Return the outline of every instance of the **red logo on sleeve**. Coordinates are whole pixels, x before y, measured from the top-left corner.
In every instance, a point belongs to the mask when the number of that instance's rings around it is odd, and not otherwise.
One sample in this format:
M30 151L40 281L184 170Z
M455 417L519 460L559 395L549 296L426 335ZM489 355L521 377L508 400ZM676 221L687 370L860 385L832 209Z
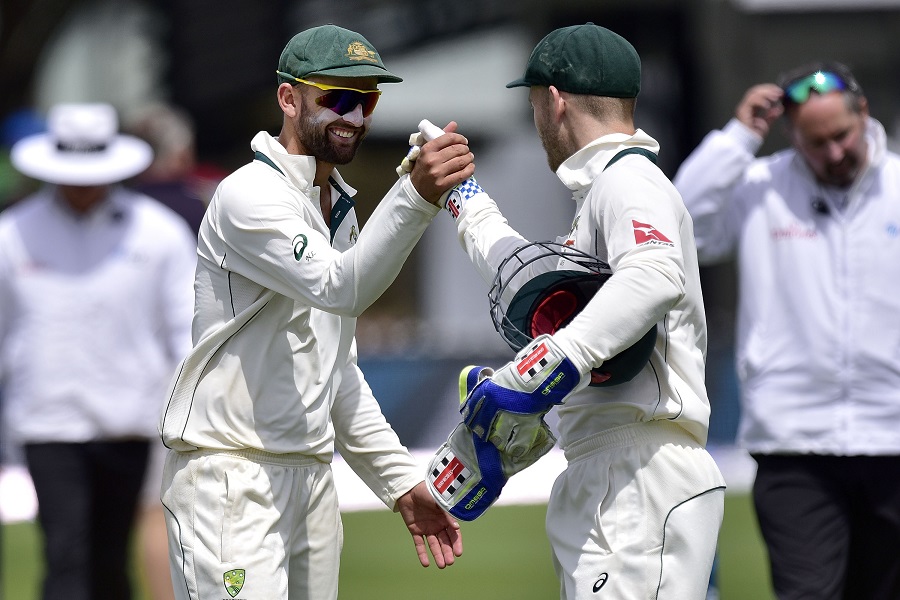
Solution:
M638 246L647 243L659 243L669 245L674 245L670 240L654 227L652 225L632 220L634 231L635 241Z

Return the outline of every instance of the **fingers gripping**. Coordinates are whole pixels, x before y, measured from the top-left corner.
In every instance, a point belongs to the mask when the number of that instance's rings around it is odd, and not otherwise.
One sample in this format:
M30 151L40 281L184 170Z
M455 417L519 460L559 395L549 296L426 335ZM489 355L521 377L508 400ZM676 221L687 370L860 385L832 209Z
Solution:
M444 131L426 119L423 119L419 124L419 131L415 132L410 135L409 142L410 148L407 154L396 169L397 175L401 176L412 171L413 166L421 151L421 146L427 142L437 138L445 133Z
M421 147L426 141L422 133L420 132L416 132L410 135L409 142L410 148L407 154L396 169L398 177L402 177L403 175L412 171L413 166L421 151Z

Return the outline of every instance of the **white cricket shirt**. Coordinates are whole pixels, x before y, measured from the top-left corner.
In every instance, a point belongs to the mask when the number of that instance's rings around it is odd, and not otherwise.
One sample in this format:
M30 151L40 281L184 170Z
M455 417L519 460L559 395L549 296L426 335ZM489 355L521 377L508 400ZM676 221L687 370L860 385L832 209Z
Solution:
M290 154L270 135L261 131L250 144L278 168L257 159L224 179L217 189L200 229L193 336L195 345L176 378L159 427L165 445L173 449L258 450L274 454L299 453L330 462L337 442L342 456L388 506L423 478L415 462L387 423L356 362L355 318L380 296L397 275L403 263L439 208L423 200L404 175L381 201L362 232L346 197L354 193L335 170L331 187L333 237L321 214L318 187L313 186L315 158ZM342 203L346 208L338 220L333 209Z
M560 443L565 448L605 430L622 425L658 419L672 420L682 426L701 443L706 442L710 409L705 386L706 325L691 220L675 187L647 157L627 154L604 171L607 164L621 150L638 147L658 153L658 143L639 129L634 135L615 134L601 137L569 157L557 171L558 178L573 192L576 214L569 234L556 239L609 263L614 273L576 318L552 337L583 374L632 345L656 323L658 334L655 349L647 366L630 382L610 387L588 387L573 394L559 410ZM509 226L492 199L482 192L466 202L457 221L460 241L483 278L490 283L503 259L527 241Z
M888 151L884 126L870 118L867 125L868 165L847 190L823 190L800 155L790 148L763 158L754 158L763 140L735 119L722 130L712 131L682 165L675 179L694 218L699 255L708 265L737 255L740 288L737 325L736 356L742 403L739 442L750 451L765 453L809 453L843 455L895 455L900 453L900 199L900 156ZM845 196L847 206L842 210L834 201Z

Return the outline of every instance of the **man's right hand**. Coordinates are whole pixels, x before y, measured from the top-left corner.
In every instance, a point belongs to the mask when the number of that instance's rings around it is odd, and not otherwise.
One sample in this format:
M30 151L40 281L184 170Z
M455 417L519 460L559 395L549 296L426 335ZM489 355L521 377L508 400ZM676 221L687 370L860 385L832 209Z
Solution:
M783 90L775 84L759 84L748 89L744 96L736 108L735 115L737 119L764 139L768 136L771 126L785 111L782 102Z
M432 204L439 205L440 199L444 193L473 175L475 170L474 155L469 151L467 139L456 132L456 123L451 121L443 130L447 133L423 145L410 173L411 182L420 195Z

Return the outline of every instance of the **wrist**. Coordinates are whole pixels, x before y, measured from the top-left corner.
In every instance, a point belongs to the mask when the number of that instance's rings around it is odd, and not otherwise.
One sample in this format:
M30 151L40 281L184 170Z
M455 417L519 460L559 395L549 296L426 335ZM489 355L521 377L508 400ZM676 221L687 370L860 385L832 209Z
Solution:
M722 131L748 152L755 155L764 142L764 137L756 130L735 117L728 122Z

